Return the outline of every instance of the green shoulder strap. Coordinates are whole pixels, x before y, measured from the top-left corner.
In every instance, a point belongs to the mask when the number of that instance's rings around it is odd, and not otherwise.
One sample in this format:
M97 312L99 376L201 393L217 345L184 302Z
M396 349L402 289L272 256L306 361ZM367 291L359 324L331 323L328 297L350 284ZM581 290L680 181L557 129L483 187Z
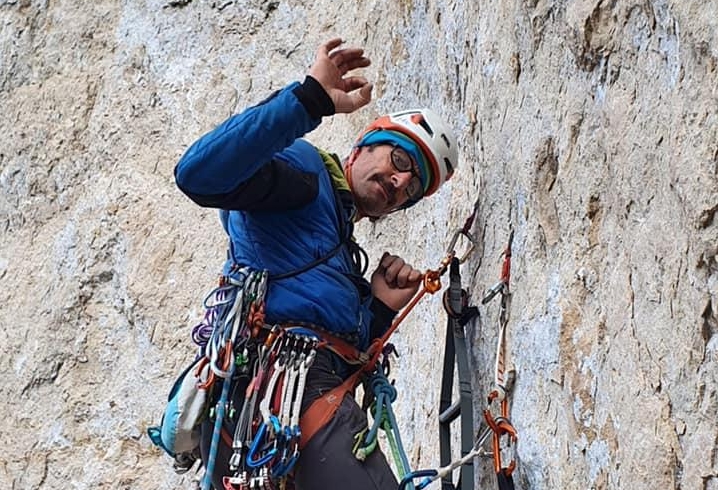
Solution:
M332 180L334 188L340 191L350 191L349 186L344 174L339 157L335 154L327 152L321 149L316 148L323 160L326 168Z

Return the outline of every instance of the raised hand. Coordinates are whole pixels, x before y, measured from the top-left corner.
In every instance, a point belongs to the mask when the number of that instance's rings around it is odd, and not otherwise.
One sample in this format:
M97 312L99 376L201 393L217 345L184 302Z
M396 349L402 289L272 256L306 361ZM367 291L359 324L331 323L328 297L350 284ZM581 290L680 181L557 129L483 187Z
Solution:
M361 76L347 76L348 72L354 69L369 66L371 60L364 56L364 50L360 48L338 48L344 41L340 38L334 38L320 45L317 52L316 58L308 73L320 83L334 103L336 113L351 113L371 102L371 93L373 86L367 79Z
M401 257L385 253L382 257L378 266L372 275L371 282L372 294L393 310L397 311L406 306L417 291L422 281L423 276L421 272L405 262Z

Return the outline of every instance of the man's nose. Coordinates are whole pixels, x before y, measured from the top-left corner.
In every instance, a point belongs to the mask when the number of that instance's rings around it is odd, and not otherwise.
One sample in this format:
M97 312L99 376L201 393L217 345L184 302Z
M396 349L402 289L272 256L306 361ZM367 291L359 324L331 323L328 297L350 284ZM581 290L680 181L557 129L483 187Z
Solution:
M402 190L407 188L412 177L411 172L403 172L395 171L391 178L392 185L396 188Z

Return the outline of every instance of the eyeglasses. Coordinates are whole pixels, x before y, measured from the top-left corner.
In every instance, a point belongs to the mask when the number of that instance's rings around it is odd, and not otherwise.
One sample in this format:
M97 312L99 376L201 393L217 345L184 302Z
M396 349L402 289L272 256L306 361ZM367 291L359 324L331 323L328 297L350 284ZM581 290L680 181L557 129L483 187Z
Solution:
M410 201L418 201L423 197L424 193L423 185L416 166L413 159L411 157L403 148L395 145L392 149L390 156L391 163L395 169L400 172L411 172L412 176L406 188L406 193Z

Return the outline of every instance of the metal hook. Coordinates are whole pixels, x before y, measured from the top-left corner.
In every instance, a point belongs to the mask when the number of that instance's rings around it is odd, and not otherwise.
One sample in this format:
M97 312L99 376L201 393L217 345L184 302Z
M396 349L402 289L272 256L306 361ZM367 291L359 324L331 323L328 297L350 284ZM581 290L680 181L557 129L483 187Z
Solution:
M473 252L476 247L476 242L473 236L469 232L462 229L458 229L454 234L447 250L447 255L455 255L455 247L459 237L462 236L466 237L469 241L470 245L458 261L463 264Z
M255 459L255 455L259 450L260 442L264 437L267 430L267 423L262 422L253 441L247 456L247 465L254 469L265 465L271 461L277 454L277 448L275 447L271 449L263 456Z

